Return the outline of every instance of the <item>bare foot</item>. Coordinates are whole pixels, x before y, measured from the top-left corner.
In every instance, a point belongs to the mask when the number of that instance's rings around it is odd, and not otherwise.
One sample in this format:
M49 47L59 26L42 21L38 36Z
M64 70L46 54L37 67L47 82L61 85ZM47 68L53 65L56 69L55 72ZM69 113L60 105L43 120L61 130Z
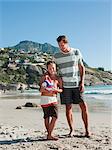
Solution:
M68 137L73 137L74 135L74 131L72 129L68 135Z
M88 130L85 134L85 137L89 138L91 135L91 134Z
M58 138L53 136L49 136L51 135L47 136L47 140L58 140Z

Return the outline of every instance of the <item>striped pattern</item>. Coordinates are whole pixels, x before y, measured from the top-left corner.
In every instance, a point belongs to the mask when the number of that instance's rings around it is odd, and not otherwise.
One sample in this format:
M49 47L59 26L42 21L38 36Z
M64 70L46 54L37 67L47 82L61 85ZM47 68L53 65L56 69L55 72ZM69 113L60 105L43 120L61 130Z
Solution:
M63 82L63 86L66 88L71 88L78 87L79 81L79 73L78 64L83 64L82 60L82 56L79 50L77 49L75 49L71 48L71 51L69 53L65 54L61 52L56 53L54 56L56 62L59 67L60 71L60 75L62 76Z
M57 104L57 97L53 96L43 96L42 94L41 98L40 105L44 107L47 106L45 107L52 105L53 104Z

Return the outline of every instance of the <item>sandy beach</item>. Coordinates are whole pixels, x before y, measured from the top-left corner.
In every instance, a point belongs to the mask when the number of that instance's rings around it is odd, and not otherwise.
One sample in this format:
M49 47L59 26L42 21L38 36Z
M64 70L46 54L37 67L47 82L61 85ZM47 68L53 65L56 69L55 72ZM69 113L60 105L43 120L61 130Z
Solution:
M94 102L92 105L94 109L92 109L89 101L88 100L89 112L89 120L91 135L91 137L89 138L84 137L84 129L81 117L80 111L78 105L73 106L74 119L75 133L74 137L67 138L69 137L65 136L67 135L69 131L68 126L66 121L65 110L64 106L59 106L59 116L54 132L54 134L58 136L60 140L56 141L51 141L46 140L46 133L45 128L43 122L43 113L41 107L37 107L31 108L22 107L22 109L16 109L17 106L22 106L27 102L39 103L40 95L33 97L16 96L12 98L13 97L1 97L0 100L0 150L55 150L87 150L85 149L92 150L112 150L112 142L111 144L112 138L112 113L111 109L108 109L108 106L105 106L105 109L102 109L103 106L100 103L100 108L98 105L97 109L94 108L95 104Z

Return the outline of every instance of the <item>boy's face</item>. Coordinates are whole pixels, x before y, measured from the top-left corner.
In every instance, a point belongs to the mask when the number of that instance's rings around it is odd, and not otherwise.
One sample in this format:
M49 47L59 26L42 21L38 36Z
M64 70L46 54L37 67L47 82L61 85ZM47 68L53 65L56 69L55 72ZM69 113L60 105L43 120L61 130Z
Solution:
M56 74L56 64L54 63L50 64L49 64L47 69L50 75L51 74L53 75Z
M68 50L68 43L66 43L62 41L61 40L58 44L60 49L64 52L67 52Z

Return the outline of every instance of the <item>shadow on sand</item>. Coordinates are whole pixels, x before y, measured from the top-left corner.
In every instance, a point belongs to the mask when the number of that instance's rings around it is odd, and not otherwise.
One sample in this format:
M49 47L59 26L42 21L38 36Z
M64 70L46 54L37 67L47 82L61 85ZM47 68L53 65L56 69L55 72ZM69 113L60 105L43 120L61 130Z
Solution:
M44 137L38 137L34 139L31 137L32 138L28 137L24 139L18 139L10 140L6 140L0 141L0 145L7 145L20 143L31 142L44 141L49 141ZM60 135L62 136L58 135L59 140L60 139L64 138L62 139L69 138L91 138L83 135L73 135L72 137L65 135Z
M80 135L75 135L71 136L64 134L66 135L62 135L58 137L61 138L76 138L74 137L79 138L92 138L90 136Z
M0 145L7 145L20 143L31 142L42 141L46 141L48 140L44 138L46 137L40 137L36 139L28 138L24 139L20 139L8 140L4 140L0 141Z

